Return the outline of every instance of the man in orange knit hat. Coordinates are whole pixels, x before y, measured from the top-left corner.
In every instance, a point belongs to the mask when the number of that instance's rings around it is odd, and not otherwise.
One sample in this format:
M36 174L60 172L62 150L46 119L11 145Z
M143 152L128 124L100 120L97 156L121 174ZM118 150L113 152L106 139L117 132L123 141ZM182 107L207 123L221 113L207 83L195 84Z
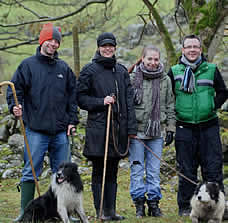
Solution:
M75 131L75 127L78 123L77 114L76 91L76 77L69 66L62 60L58 58L57 49L59 48L61 40L61 29L56 27L51 23L46 23L41 30L39 40L40 46L37 47L36 54L22 61L18 67L11 81L14 83L18 99L19 105L16 107L11 88L7 88L7 101L10 112L17 117L22 116L26 127L26 134L32 157L34 167L37 178L41 175L44 158L47 151L49 154L50 164L52 172L56 172L61 162L70 160L70 156L68 136L72 130ZM26 148L24 150L24 168L22 172L22 177L20 182L21 190L21 209L19 217L14 222L20 222L24 209L30 200L34 199L35 185L34 180Z

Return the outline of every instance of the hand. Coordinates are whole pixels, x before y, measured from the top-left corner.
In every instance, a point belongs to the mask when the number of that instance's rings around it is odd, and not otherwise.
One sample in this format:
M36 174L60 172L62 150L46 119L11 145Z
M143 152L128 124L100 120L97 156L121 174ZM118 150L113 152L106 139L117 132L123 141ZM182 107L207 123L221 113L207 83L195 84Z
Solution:
M115 102L115 97L110 96L106 96L104 99L104 105L114 104Z
M128 135L129 138L137 138L137 135L129 134L131 135Z
M68 126L67 135L69 136L70 135L74 135L72 136L76 135L76 127L74 125L70 124Z
M165 142L165 146L166 146L170 145L173 141L173 134L175 134L171 131L167 131L166 134Z
M18 117L22 116L22 106L20 103L18 106L14 106L13 109L13 114L17 117Z

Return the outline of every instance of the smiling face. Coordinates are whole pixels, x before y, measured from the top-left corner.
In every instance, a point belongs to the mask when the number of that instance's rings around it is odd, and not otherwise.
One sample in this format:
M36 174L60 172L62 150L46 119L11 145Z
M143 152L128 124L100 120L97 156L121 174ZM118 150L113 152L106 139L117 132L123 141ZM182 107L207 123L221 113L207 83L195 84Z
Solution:
M195 38L189 39L191 38L184 40L184 46L182 48L182 55L183 53L186 58L187 58L189 62L194 62L198 59L202 52L202 48L201 48L199 40Z
M159 65L160 61L160 56L159 52L158 52L154 50L148 50L144 53L146 54L142 57L142 61L147 70L152 71L157 69Z
M106 45L99 46L98 49L100 53L101 56L110 58L113 57L114 53L115 55L116 47L110 44L104 44Z
M53 57L54 53L56 52L60 45L58 41L59 40L54 39L50 39L52 40L48 40L44 41L41 47L41 54L42 54L49 57Z

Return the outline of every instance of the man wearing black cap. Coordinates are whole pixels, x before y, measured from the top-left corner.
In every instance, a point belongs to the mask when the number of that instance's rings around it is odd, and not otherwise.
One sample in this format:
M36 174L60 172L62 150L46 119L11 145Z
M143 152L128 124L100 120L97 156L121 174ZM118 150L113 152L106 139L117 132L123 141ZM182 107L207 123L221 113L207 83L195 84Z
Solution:
M100 34L97 40L97 50L92 62L88 64L81 70L78 82L78 103L80 108L88 111L88 117L86 131L86 138L85 147L83 153L88 159L92 161L92 190L97 217L101 218L105 221L114 221L123 220L124 217L116 214L117 173L119 160L127 155L127 151L128 136L135 135L137 131L136 126L136 121L133 102L133 91L131 86L128 72L124 66L116 62L115 54L116 48L116 38L112 33L107 32ZM108 104L112 104L112 118L109 137L108 153L106 170L106 174L104 190L104 203L102 212L104 216L99 216L104 163L104 156L107 118Z
M23 116L23 120L26 128L26 134L32 157L34 167L37 178L41 175L45 153L49 151L50 164L53 174L57 169L61 162L69 160L70 155L68 139L71 129L75 130L75 126L78 122L77 116L76 91L76 78L70 67L62 60L58 59L57 49L59 48L61 40L61 32L60 28L54 27L52 22L44 25L41 31L39 40L40 46L37 48L36 55L24 59L17 69L11 81L14 83L18 99L19 106L15 106L11 88L7 88L7 100L9 109L16 117ZM24 150L24 167L20 183L21 189L21 207L20 216L14 222L20 222L24 209L30 200L34 199L35 185L34 180L26 148Z

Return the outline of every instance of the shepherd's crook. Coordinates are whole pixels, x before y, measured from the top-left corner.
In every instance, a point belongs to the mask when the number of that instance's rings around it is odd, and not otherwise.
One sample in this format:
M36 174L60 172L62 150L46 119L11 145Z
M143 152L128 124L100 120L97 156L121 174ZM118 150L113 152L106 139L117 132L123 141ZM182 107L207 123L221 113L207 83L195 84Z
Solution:
M32 158L28 143L26 135L24 126L22 118L22 116L19 117L19 118L22 132L26 146L27 151L29 158L32 171L32 172L34 179L38 194L40 197L40 192L38 183L35 172L32 160ZM2 94L1 89L2 86L4 85L8 85L11 87L13 94L16 107L17 106L19 105L18 102L16 94L16 89L15 91L14 83L13 83L9 81L4 81L0 83L0 94Z
M109 104L108 107L107 125L106 132L105 150L104 159L103 177L102 186L101 197L100 206L100 210L99 217L102 222L102 211L103 207L104 191L105 182L106 170L107 157L108 151L109 136L110 124L111 110L111 106L113 105Z

